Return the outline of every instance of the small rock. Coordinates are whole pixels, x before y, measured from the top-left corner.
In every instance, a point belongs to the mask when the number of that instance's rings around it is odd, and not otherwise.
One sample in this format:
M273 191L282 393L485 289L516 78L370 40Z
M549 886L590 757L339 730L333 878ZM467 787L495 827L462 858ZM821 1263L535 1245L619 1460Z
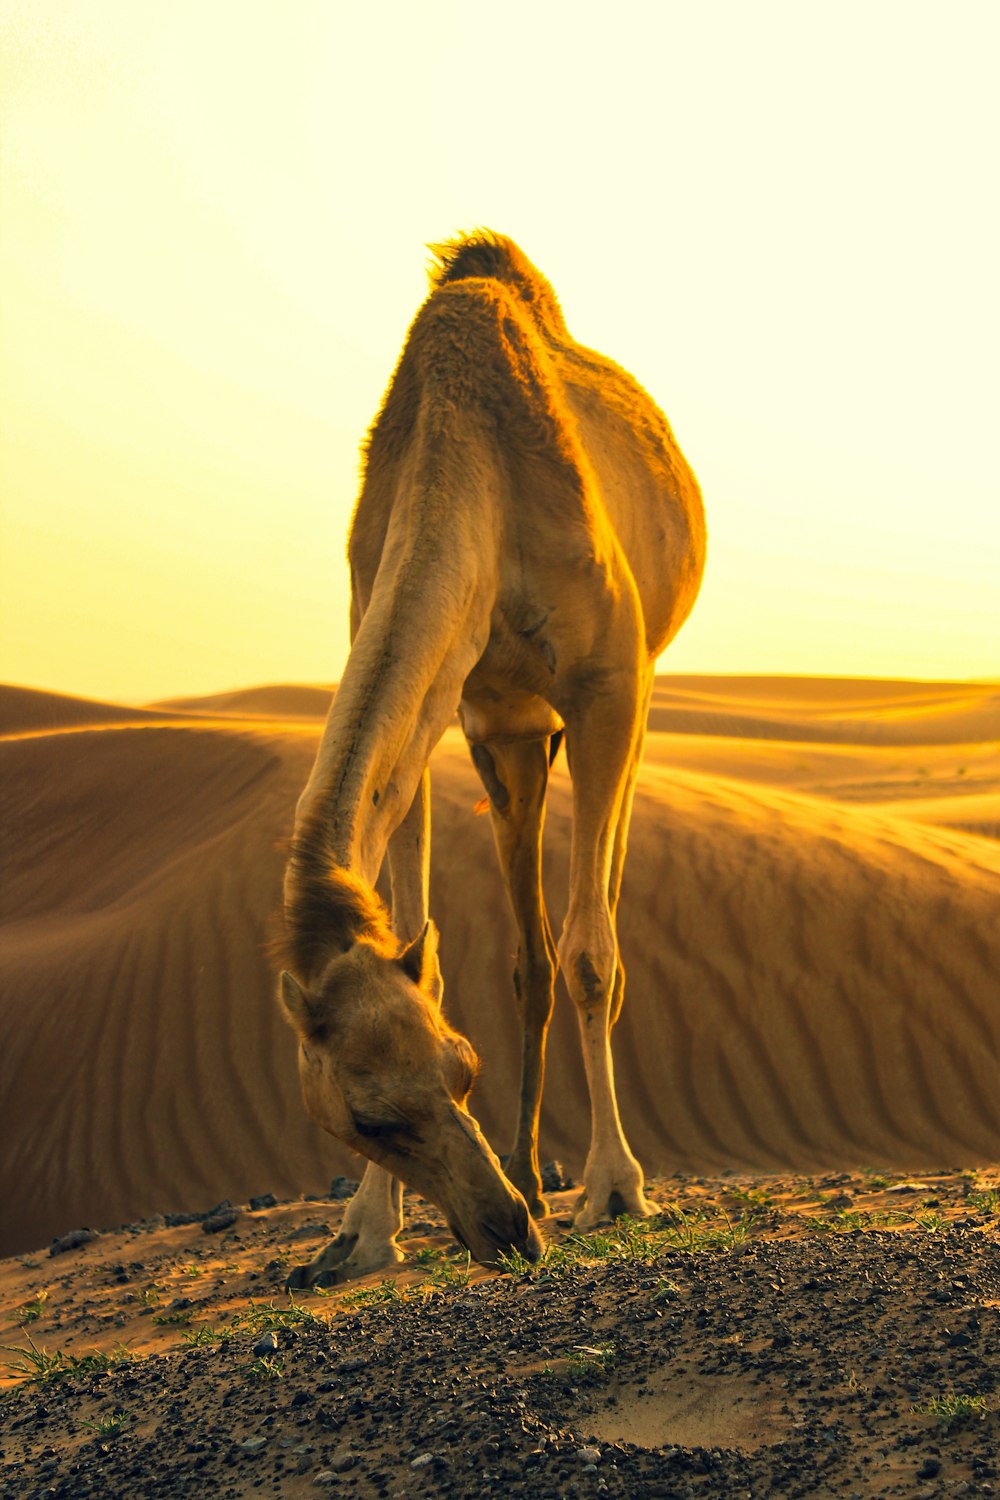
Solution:
M933 1457L927 1457L917 1472L917 1479L927 1479L936 1477L940 1473L941 1467L941 1461Z
M71 1231L65 1235L53 1240L49 1252L51 1257L80 1247L100 1237L99 1232L85 1227Z
M334 1456L330 1461L329 1467L335 1473L340 1473L348 1471L356 1465L357 1461L357 1457L354 1453L347 1451L342 1451Z
M562 1164L557 1161L551 1161L542 1165L541 1174L542 1188L544 1192L556 1192L568 1189L574 1186L573 1180L565 1171Z
M253 1357L258 1359L272 1356L279 1349L279 1343L277 1333L273 1331L269 1331L262 1336L254 1346L253 1351Z
M412 1459L410 1467L414 1469L418 1469L426 1467L433 1462L434 1456L432 1452L426 1452Z
M596 1465L600 1463L601 1459L601 1450L592 1446L586 1446L578 1450L578 1458L586 1465Z
M266 1445L268 1440L265 1436L254 1436L240 1443L240 1448L246 1453L250 1455L255 1455L261 1452Z
M330 1185L329 1197L335 1200L350 1199L358 1189L358 1182L339 1175L333 1178Z
M209 1233L219 1232L232 1226L240 1216L240 1212L229 1207L220 1207L208 1214L202 1221L202 1228L204 1232Z
M250 1198L249 1203L249 1208L253 1211L259 1211L276 1206L277 1200L275 1196L271 1193L267 1193Z
M336 1475L331 1469L327 1469L318 1472L313 1479L313 1487L321 1487L333 1485L338 1480Z

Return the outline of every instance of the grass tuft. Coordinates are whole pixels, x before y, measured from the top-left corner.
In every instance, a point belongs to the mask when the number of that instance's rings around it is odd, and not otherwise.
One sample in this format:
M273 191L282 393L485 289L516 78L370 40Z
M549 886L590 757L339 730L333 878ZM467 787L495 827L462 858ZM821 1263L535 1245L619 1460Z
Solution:
M105 1439L112 1439L121 1435L125 1430L129 1419L126 1413L120 1411L100 1418L96 1421L85 1420L80 1423L86 1429Z
M954 1394L933 1398L922 1406L910 1408L915 1414L932 1416L941 1428L947 1431L966 1424L978 1417L984 1416L987 1410L986 1396L981 1395Z
M4 1365L26 1384L46 1385L70 1376L94 1373L106 1373L116 1366L134 1359L131 1352L120 1345L109 1354L96 1351L90 1355L76 1356L59 1349L52 1352L38 1345L26 1331L27 1347L3 1346L4 1351L17 1356L15 1360L3 1361Z

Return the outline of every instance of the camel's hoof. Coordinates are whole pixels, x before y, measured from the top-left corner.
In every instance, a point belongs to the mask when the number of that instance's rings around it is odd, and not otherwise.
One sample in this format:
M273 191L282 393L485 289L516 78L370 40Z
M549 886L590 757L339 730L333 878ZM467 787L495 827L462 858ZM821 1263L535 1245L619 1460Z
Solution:
M293 1268L284 1286L288 1291L306 1289L313 1287L323 1288L337 1283L337 1267L346 1263L356 1247L358 1235L340 1233L311 1263Z
M327 1288L342 1285L377 1271L400 1264L406 1258L394 1242L358 1244L359 1236L355 1233L341 1233L310 1264L293 1269L286 1283L286 1290L309 1288Z
M656 1213L646 1199L642 1187L623 1190L614 1187L594 1197L592 1207L590 1195L585 1188L574 1207L573 1220L574 1228L580 1230L594 1228L626 1216L639 1219L650 1218Z

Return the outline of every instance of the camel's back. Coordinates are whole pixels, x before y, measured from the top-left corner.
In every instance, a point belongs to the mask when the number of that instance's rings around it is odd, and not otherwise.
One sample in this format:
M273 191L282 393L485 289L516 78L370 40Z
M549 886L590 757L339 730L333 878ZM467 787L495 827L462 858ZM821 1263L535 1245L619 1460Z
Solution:
M704 562L705 534L700 491L663 415L637 381L612 361L572 341L551 285L510 240L485 231L437 248L431 295L418 313L369 440L366 480L359 509L367 508L366 530L385 531L395 476L412 448L419 424L429 413L447 442L449 421L458 413L482 415L515 481L519 458L542 459L551 468L553 504L564 506L567 529L598 507L604 510L631 569L642 601L650 651L658 651L677 630L694 602Z

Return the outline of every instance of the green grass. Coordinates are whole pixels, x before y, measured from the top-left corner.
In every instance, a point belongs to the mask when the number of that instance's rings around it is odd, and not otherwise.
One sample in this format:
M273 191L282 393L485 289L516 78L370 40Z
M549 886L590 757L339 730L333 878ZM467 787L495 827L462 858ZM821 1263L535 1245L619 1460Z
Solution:
M83 1420L81 1425L86 1429L105 1439L112 1439L121 1435L125 1430L129 1419L126 1413L119 1411L113 1414L102 1417L95 1421Z
M178 1325L185 1326L189 1324L191 1319L191 1313L187 1310L178 1310L171 1313L167 1312L160 1314L155 1314L152 1319L153 1324L168 1326L174 1326Z
M265 1383L275 1381L283 1378L283 1362L280 1356L266 1356L255 1359L247 1366L246 1373L249 1380L259 1383Z
M969 1192L966 1201L969 1207L978 1213L985 1215L995 1215L1000 1214L1000 1192L996 1189L977 1189Z
M967 1424L976 1418L985 1415L987 1408L986 1398L982 1395L955 1394L933 1398L921 1406L911 1408L915 1414L932 1416L939 1426L949 1431L953 1428Z
M417 1252L415 1259L417 1266L427 1273L427 1280L420 1286L426 1296L428 1291L445 1293L462 1289L469 1284L471 1272L471 1256L468 1251L462 1258L429 1246Z
M328 1320L319 1316L299 1303L289 1294L289 1307L276 1307L273 1301L260 1306L251 1300L246 1309L236 1312L226 1324L218 1326L203 1324L187 1330L182 1336L186 1342L198 1347L231 1340L235 1337L258 1337L262 1332L284 1327L328 1328Z
M576 1346L569 1356L569 1372L579 1380L588 1380L607 1373L614 1364L616 1353L614 1342L604 1342L593 1345Z
M34 1301L25 1304L16 1312L16 1321L23 1327L39 1319L45 1309L45 1305L50 1293L46 1290L42 1290Z
M386 1278L375 1286L360 1289L343 1297L344 1306L363 1307L383 1305L407 1300L407 1291L399 1287L394 1279Z
M858 1210L848 1209L832 1214L818 1216L812 1220L813 1226L822 1233L846 1233L871 1229L890 1228L908 1221L911 1217L909 1213L903 1210Z
M105 1373L117 1365L130 1361L134 1357L130 1351L119 1345L111 1354L96 1351L91 1355L76 1356L59 1349L52 1351L38 1345L26 1331L27 1347L2 1346L5 1352L16 1355L17 1359L4 1361L4 1366L25 1383L45 1385L72 1376L93 1373Z
M686 1210L675 1205L664 1213L650 1219L635 1219L623 1216L609 1226L586 1233L575 1231L562 1240L548 1245L540 1261L532 1266L516 1250L500 1257L501 1268L514 1276L536 1275L543 1279L559 1277L580 1266L619 1261L652 1263L669 1250L697 1253L708 1250L730 1250L747 1239L750 1225L744 1220L736 1224L723 1212L720 1219L700 1210Z

